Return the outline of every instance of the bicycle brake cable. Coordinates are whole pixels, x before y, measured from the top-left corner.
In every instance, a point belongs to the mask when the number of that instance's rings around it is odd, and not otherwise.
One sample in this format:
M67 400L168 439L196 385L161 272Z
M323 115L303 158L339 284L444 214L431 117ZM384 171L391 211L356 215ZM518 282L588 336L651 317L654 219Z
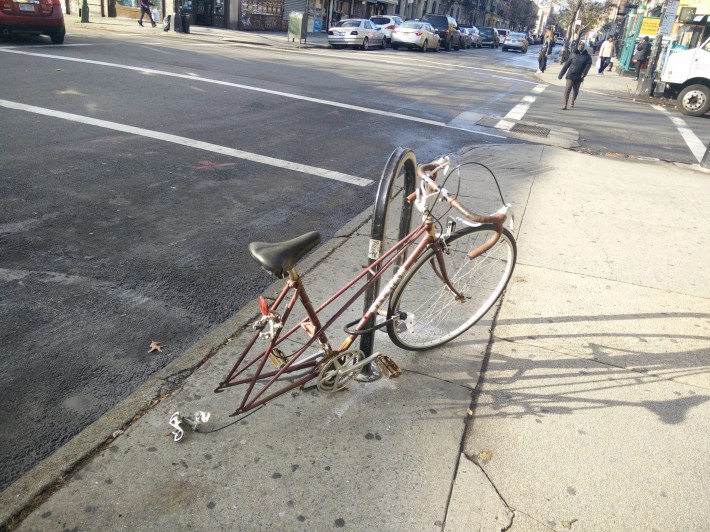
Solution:
M216 432L222 430L231 426L238 423L261 409L266 405L262 405L245 414L239 418L223 426L207 431L197 431L198 433L203 434L208 434Z

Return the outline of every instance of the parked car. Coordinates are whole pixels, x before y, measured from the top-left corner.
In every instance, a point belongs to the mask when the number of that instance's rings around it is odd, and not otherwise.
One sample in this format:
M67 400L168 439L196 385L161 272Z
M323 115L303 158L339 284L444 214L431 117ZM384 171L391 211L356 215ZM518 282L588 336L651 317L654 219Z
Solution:
M448 51L452 49L459 51L460 47L460 33L455 19L447 15L431 14L426 14L421 19L422 22L428 22L435 30L440 39L440 46Z
M478 28L481 39L481 46L488 46L492 48L498 48L499 46L500 38L498 32L495 28L491 27L480 27Z
M379 15L370 17L370 21L379 29L384 33L388 43L391 43L391 36L393 29L402 24L404 20L398 16L394 15Z
M507 29L497 28L497 29L499 36L499 42L502 44L505 39L510 32L511 31Z
M472 46L476 48L481 48L482 46L481 41L481 37L478 28L474 26L473 26L469 28L469 30L472 36Z
M460 48L464 49L468 49L472 47L472 40L471 35L468 31L468 28L459 26L460 40Z
M525 33L509 33L503 41L502 46L502 51L505 52L509 50L517 50L523 53L527 53L529 44L529 42Z
M5 35L13 34L48 35L53 44L62 44L66 34L61 0L40 0L24 1L0 0L0 34Z
M327 41L334 48L342 48L350 46L364 50L368 50L371 45L378 46L384 49L386 45L386 38L384 33L380 30L368 19L346 19L339 22L328 30Z
M395 51L400 47L406 47L410 49L418 49L424 52L430 50L439 51L440 43L440 38L433 27L428 22L414 21L407 21L393 29L391 46Z

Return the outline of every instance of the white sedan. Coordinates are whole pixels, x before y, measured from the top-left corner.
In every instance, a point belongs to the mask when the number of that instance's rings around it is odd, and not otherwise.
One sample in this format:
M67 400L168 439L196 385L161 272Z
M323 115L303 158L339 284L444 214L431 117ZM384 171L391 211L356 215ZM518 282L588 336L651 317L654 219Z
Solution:
M412 49L418 49L424 52L430 50L439 51L440 43L440 39L433 27L429 23L414 21L407 21L394 29L392 33L391 43L392 49L397 50L400 46Z
M378 46L384 49L386 45L386 38L384 33L380 30L368 19L347 19L339 22L333 27L329 29L327 39L329 44L334 48L338 48L350 46L364 50L368 50L370 46Z
M370 21L384 33L388 43L391 41L391 34L393 29L402 24L404 20L398 16L394 15L381 15L377 16L371 16Z

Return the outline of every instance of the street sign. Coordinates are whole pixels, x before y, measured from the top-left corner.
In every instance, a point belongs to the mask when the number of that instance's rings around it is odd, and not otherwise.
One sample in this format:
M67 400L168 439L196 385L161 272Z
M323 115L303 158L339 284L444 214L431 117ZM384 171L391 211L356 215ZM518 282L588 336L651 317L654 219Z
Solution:
M653 37L657 35L660 22L660 18L654 18L644 17L639 32L639 36L647 35Z
M672 27L680 4L680 0L668 0L666 7L665 13L661 22L659 29L659 35L669 35L672 31Z

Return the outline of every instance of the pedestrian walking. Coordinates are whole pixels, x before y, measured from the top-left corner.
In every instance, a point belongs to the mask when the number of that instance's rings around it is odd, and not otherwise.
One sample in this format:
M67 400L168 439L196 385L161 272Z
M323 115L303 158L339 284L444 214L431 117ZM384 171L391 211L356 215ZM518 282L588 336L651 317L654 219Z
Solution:
M547 59L552 52L553 47L554 43L550 35L546 34L546 36L540 50L538 57L538 61L539 69L536 73L544 73L546 69L547 63Z
M558 79L562 79L566 75L566 82L562 110L566 110L571 92L572 97L570 107L573 108L581 85L590 69L592 64L592 58L587 51L584 43L580 41L569 58L565 63L558 75Z
M633 56L632 61L636 67L637 74L635 79L638 80L640 72L647 66L647 61L650 55L651 51L651 46L648 36L644 36L640 43L636 46L635 52Z
M617 37L613 35L612 40L612 55L610 56L609 65L607 71L610 72L612 71L614 62L616 58Z
M599 53L599 60L600 64L598 70L598 75L603 75L606 68L609 64L614 50L612 37L610 35L603 43L600 48Z
M154 28L156 24L152 17L151 8L154 4L148 0L141 0L140 3L141 10L140 17L137 23L141 26L143 26L143 19L144 15L147 15L148 19L151 23Z
M599 37L600 36L595 36L594 43L593 41L593 46L592 51L593 49L593 54L595 54L598 52L601 45L601 43Z

